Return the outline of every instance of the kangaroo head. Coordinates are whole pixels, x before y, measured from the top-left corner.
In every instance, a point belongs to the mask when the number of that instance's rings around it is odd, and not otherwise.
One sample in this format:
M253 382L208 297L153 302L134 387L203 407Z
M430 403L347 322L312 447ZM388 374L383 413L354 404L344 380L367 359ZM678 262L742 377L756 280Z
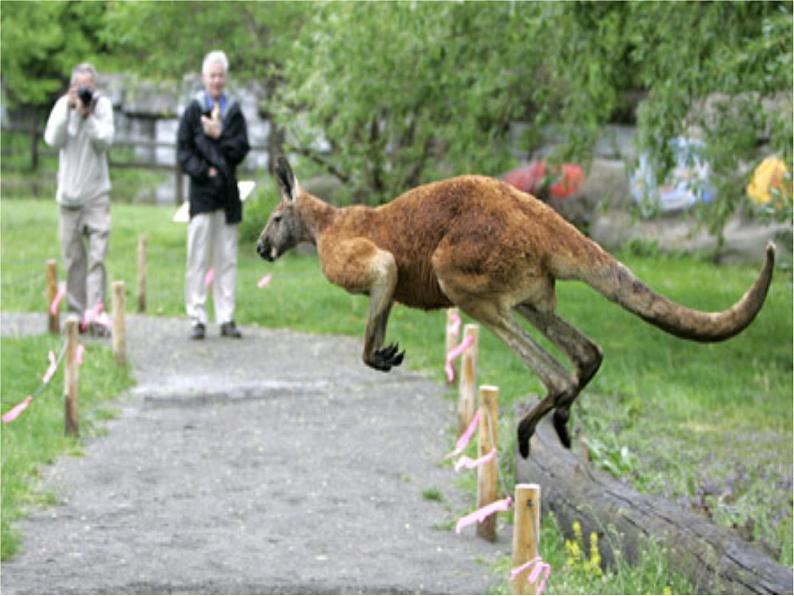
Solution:
M306 230L298 208L298 200L302 191L288 161L281 155L277 160L275 170L281 200L271 214L266 225L260 235L257 245L257 252L263 259L274 261L288 250L306 238Z

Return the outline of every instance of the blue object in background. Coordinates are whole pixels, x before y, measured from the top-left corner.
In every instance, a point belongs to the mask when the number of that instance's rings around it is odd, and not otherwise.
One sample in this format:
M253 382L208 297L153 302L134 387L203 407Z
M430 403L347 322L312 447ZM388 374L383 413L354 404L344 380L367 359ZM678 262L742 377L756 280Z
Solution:
M629 180L630 192L633 200L641 205L655 207L664 212L676 211L689 208L699 202L710 202L716 198L715 190L709 183L710 169L709 164L702 158L703 142L698 140L678 137L669 141L675 160L675 166L660 186L656 172L647 154L640 155L639 166L632 174Z

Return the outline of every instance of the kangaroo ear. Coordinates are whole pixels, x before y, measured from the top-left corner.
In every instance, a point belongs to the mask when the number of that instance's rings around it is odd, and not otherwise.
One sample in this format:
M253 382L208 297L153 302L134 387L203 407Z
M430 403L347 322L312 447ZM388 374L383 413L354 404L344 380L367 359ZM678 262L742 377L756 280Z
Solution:
M292 201L297 200L299 186L289 163L284 156L279 156L276 161L275 172L277 181L282 197L287 200Z

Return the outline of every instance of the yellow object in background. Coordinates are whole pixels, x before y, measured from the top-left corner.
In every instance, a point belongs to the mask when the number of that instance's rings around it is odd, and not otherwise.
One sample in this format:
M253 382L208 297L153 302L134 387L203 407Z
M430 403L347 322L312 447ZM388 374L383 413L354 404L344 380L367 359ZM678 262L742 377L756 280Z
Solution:
M792 183L785 163L777 157L771 156L763 160L754 171L752 178L746 189L747 194L756 204L763 205L770 203L774 197L773 192L785 202L790 202L792 194Z

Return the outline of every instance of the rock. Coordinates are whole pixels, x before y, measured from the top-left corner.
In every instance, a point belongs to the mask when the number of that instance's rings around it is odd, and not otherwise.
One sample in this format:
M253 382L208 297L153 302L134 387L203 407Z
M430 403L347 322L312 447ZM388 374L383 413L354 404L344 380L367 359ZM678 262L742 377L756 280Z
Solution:
M734 119L741 118L741 111L749 106L756 109L759 105L765 117L762 128L757 131L757 138L762 141L769 138L772 132L771 128L778 125L776 121L780 119L790 119L792 110L792 96L790 92L780 92L769 95L762 96L758 93L748 92L731 95L720 92L715 92L694 103L686 118L686 122L690 123L685 136L697 138L704 138L703 126L712 129L718 126L718 122L723 119Z
M539 483L542 487L543 509L553 511L563 532L571 537L573 521L579 522L585 537L597 533L600 553L606 566L611 566L617 558L616 554L619 549L624 559L637 562L649 541L666 551L668 562L673 570L688 577L694 586L694 593L723 594L792 594L792 576L790 567L779 564L756 546L746 542L732 530L712 524L706 517L679 507L660 496L639 493L583 460L561 446L548 415L540 423L533 437L530 456L525 459L516 451L515 469L516 483Z
M179 90L169 86L145 81L141 81L133 88L128 89L123 107L124 113L131 116L155 118L173 118L177 116L177 107L179 103Z
M631 241L654 242L663 251L704 252L714 252L718 241L704 229L697 230L697 224L690 216L684 215L664 217L653 220L636 220L627 211L612 211L599 214L593 219L589 231L591 237L608 250L616 250ZM779 255L791 255L791 226L783 223L767 224L743 220L739 217L733 217L724 228L725 243L719 254L719 261L729 263L757 263L763 254L766 245L770 240L776 243Z

